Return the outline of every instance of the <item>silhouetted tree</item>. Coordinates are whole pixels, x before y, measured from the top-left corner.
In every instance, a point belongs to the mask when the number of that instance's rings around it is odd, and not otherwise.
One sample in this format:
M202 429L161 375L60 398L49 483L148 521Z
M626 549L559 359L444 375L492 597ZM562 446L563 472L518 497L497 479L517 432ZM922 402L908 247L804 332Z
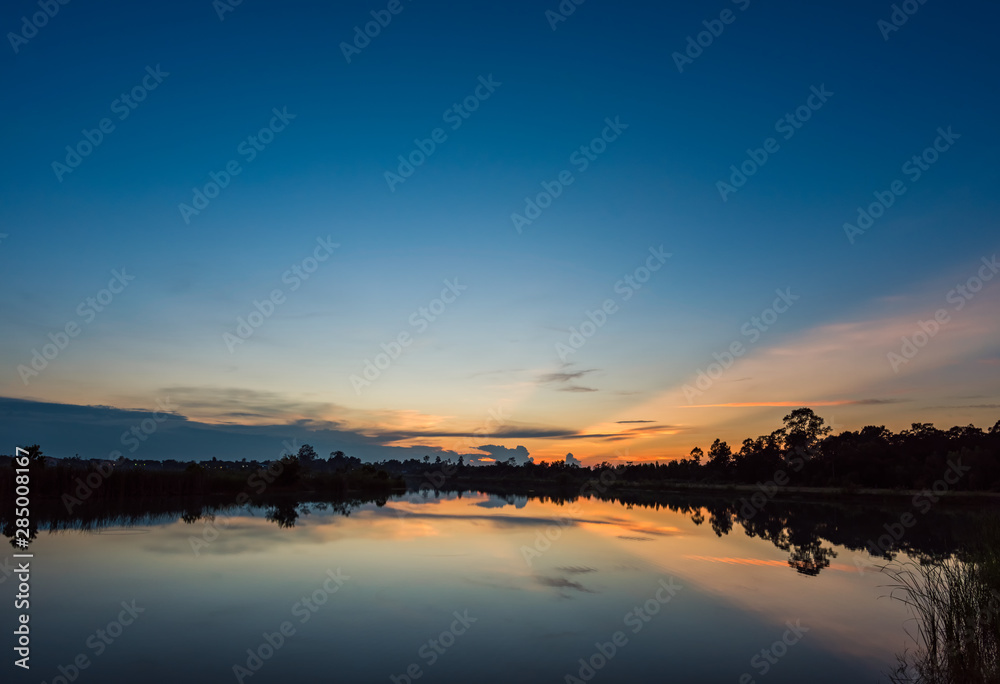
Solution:
M318 457L318 455L313 447L308 444L303 444L298 451L298 458L302 466L308 468Z
M732 464L732 450L726 442L716 439L710 447L708 465L715 469L724 471Z
M275 480L275 484L282 486L289 486L295 484L299 479L301 475L302 465L298 456L284 456L279 462L281 469Z
M38 469L45 468L46 464L44 455L38 443L25 448L29 461L29 468Z
M701 464L701 460L704 455L703 450L699 447L694 447L690 452L690 456L695 465L697 466Z
M787 446L791 448L811 448L823 437L831 432L831 428L825 425L824 419L815 414L811 408L799 408L782 418L785 426Z

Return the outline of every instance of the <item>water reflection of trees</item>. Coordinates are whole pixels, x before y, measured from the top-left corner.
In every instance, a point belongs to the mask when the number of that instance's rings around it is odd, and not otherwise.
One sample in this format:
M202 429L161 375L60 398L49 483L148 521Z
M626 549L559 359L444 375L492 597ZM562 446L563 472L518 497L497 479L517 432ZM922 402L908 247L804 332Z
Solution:
M904 553L909 555L946 556L974 542L971 532L977 528L982 511L974 506L940 505L925 513L913 510L909 499L876 499L815 502L804 499L770 499L760 508L749 503L746 496L728 497L716 494L676 493L635 490L599 495L595 498L629 507L665 509L688 516L696 524L707 523L717 536L722 537L741 530L749 537L762 539L787 552L789 567L806 576L815 576L830 566L837 553L834 547L841 546L866 558L876 558L889 561ZM559 489L531 493L532 499L562 505L574 502L579 496ZM886 537L886 525L898 525L901 515L908 512L917 520L900 538ZM480 490L499 497L517 492L516 488L486 487Z
M266 520L276 523L279 528L291 528L295 526L295 521L300 517L295 502L283 502L272 507L268 510L265 516Z
M29 525L26 529L27 538L23 535L18 536L17 533L18 528L15 524L15 518L6 518L0 522L0 533L9 540L10 545L17 551L26 552L31 543L37 538L39 530L37 522L32 518L29 519Z
M293 497L264 499L253 502L252 506L240 506L226 499L187 498L140 499L116 501L95 500L76 507L71 514L57 501L42 500L32 503L30 537L33 541L40 531L84 531L99 530L111 527L132 527L169 523L178 520L191 525L204 521L211 522L218 516L247 515L263 515L264 519L284 529L293 528L302 516L314 511L346 516L361 506L372 503L384 507L387 498L380 496L376 498L329 497L325 500L301 501ZM0 514L0 533L16 546L15 527L11 509L6 508Z
M695 524L703 523L707 512L710 528L720 537L730 534L736 525L740 525L748 536L760 538L770 542L778 548L789 553L788 564L802 574L814 576L829 566L831 561L837 554L831 547L823 546L812 530L796 528L789 520L774 516L760 515L760 511L749 517L741 517L738 506L734 511L734 505L724 501L712 501L703 506L696 507L688 513Z
M788 553L788 565L803 575L816 576L838 556L833 547L840 546L868 557L891 561L901 554L943 557L976 544L975 532L981 525L982 511L972 506L941 506L915 516L916 522L899 538L887 537L887 526L898 525L901 514L914 511L906 499L896 502L858 503L854 501L817 503L801 500L770 500L761 508L750 506L744 498L732 499L708 495L687 494L665 495L650 491L599 497L604 500L635 506L666 509L687 515L697 524L705 521L717 536L722 537L741 529L748 536L761 539Z
M981 513L972 507L940 506L920 516L902 537L872 549L873 540L886 539L886 526L898 522L902 513L914 511L905 504L841 502L837 503L771 499L761 509L750 505L744 498L731 499L722 496L637 491L599 497L629 507L662 508L688 516L696 524L705 523L719 537L740 532L766 541L788 554L788 566L803 575L814 576L828 568L837 555L833 547L840 546L867 556L871 550L886 562L903 553L912 556L944 558L972 544L971 531L976 530ZM179 520L192 525L212 515L260 515L284 529L291 529L312 511L348 516L360 506L372 503L383 507L387 497L370 498L330 497L305 501L293 496L255 500L252 508L236 506L231 499L180 498L88 502L70 514L56 501L33 504L32 525L42 529L94 529L106 526L144 525ZM519 506L529 498L542 503L568 504L580 498L573 492L555 491L543 493L514 488L482 490ZM14 536L10 511L1 512L0 527L6 537Z

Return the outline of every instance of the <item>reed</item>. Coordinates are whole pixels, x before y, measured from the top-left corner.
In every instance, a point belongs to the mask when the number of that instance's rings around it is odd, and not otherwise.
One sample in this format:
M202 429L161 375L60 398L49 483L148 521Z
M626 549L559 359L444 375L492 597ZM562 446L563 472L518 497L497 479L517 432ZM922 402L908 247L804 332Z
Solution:
M1000 524L993 521L983 527L973 549L943 558L890 563L882 569L892 580L889 596L906 604L916 623L916 633L907 630L917 647L898 656L898 665L888 676L892 682L919 684L975 684L1000 681L1000 542Z

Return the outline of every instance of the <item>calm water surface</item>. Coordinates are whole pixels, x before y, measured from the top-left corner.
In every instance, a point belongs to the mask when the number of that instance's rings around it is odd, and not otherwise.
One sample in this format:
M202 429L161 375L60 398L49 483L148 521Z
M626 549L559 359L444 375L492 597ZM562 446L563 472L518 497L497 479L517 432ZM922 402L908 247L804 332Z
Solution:
M549 501L474 493L427 496L411 494L360 506L346 515L323 504L305 504L268 516L263 509L236 509L207 518L165 516L140 525L40 533L34 544L32 680L61 684L59 665L67 671L82 654L88 664L76 682L422 682L566 682L568 676L591 682L879 682L908 642L903 623L910 617L900 602L887 598L887 577L872 567L867 553L824 542L822 570L797 571L788 560L797 547L748 536L738 523L728 534L717 534L705 511L634 507L586 498L563 506Z

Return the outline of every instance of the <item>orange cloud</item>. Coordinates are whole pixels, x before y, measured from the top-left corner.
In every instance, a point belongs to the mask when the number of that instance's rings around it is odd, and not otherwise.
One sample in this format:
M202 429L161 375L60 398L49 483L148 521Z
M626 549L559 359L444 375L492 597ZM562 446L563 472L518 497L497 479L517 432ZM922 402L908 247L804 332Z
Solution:
M854 404L863 403L856 400L841 400L837 401L786 401L764 402L736 402L720 404L702 404L685 406L681 405L676 408L740 408L763 407L805 407L850 405Z

